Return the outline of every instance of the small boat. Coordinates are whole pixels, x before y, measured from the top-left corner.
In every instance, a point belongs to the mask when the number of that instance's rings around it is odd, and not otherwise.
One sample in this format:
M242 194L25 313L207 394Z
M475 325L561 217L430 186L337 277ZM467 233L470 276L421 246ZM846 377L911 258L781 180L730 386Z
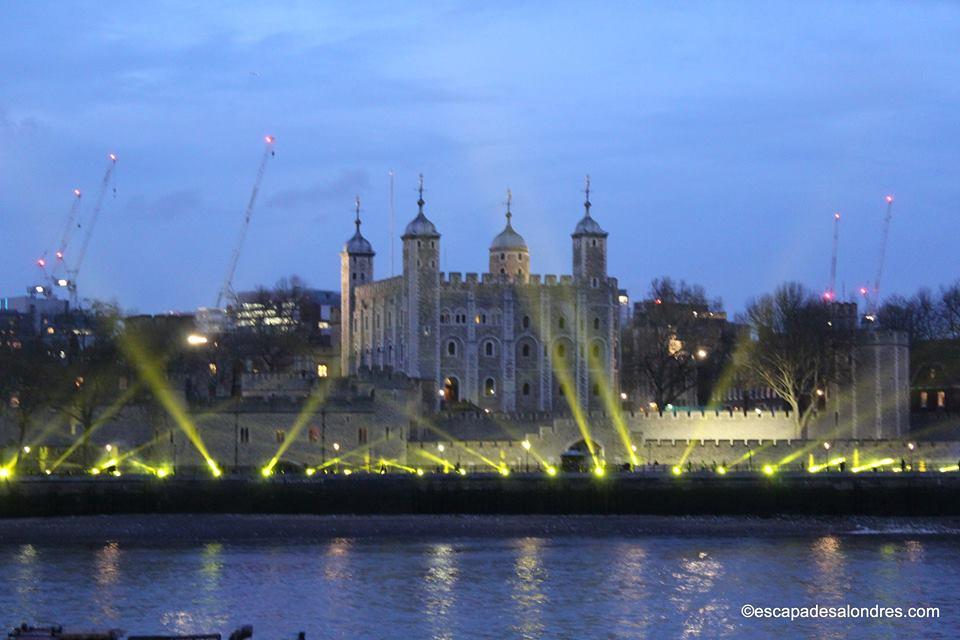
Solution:
M124 640L189 640L222 640L222 635L218 633L210 634L166 635L135 635L127 636L121 629L113 629L82 631L65 631L63 627L58 625L35 627L24 623L12 630L8 635L8 640ZM253 628L248 624L230 633L229 640L251 640L253 633Z

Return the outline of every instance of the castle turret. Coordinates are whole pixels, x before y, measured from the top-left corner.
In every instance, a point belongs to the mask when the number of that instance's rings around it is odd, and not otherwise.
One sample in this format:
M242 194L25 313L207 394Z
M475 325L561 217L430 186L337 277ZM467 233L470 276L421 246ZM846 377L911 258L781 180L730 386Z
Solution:
M403 235L404 315L408 318L403 332L405 339L401 356L404 370L411 377L439 382L439 273L440 235L433 224L424 214L423 179L421 174L419 189L418 214L407 226Z
M584 204L586 214L578 223L572 235L573 243L573 274L575 279L588 282L592 287L596 287L606 279L607 269L607 252L606 243L608 235L592 217L590 211L592 205L589 198L590 188L590 179L587 175L585 191L586 197Z
M496 236L490 246L489 267L489 272L496 275L505 275L519 282L528 283L530 268L530 261L528 248L523 237L513 229L511 222L512 215L511 208L512 195L509 188L507 192L506 226L504 230Z
M356 202L355 234L346 242L341 253L341 369L344 375L355 374L360 363L357 350L359 344L357 334L360 329L354 315L355 309L355 291L356 287L373 281L374 275L373 265L375 253L370 243L361 235L360 200L358 195Z

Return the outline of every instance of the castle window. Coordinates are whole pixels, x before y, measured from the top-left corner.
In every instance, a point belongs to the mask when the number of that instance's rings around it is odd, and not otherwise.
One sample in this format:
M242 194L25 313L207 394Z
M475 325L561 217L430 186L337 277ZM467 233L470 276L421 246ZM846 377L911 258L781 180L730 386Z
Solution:
M496 391L495 380L492 378L486 378L484 385L484 392L485 396L491 397L495 395Z
M592 395L595 397L599 395L599 385L595 382L592 386Z
M500 260L503 261L506 259L506 255L505 253L501 253L500 256Z
M599 358L601 354L601 349L599 344L596 344L592 345L592 354L594 358Z
M592 280L591 284L593 288L598 288L599 284L599 282L598 278L594 277Z
M360 276L361 281L364 281L365 279L365 273L361 273Z
M591 242L591 246L596 247L597 245L597 240L595 239L594 238Z
M518 254L518 260L522 261L523 259L523 254Z
M487 341L484 345L484 351L486 356L491 357L494 355L494 345L493 341Z
M524 275L523 274L523 270L522 269L518 269L517 275L520 276Z
M418 239L417 244L417 245L419 249L422 245L421 241L419 240Z
M525 382L522 386L522 395L527 396L531 395L530 394L530 384Z
M358 445L362 445L367 444L368 438L367 431L367 427L358 427Z
M325 364L317 364L317 377L324 378L328 377L328 366Z
M558 343L556 346L556 352L558 357L562 358L566 356L566 352L565 345L562 343Z
M920 409L927 409L928 399L928 391L921 391L919 401L920 399Z
M357 275L358 274L354 273L352 274L352 278L354 281L357 280Z
M244 444L249 443L249 427L241 427L239 431L239 435L240 443Z
M447 345L447 349L448 355L452 356L456 356L457 352L457 345L454 340L450 340Z
M430 245L431 248L435 248L435 241L431 240Z
M502 276L503 275L506 273L504 268L501 268L499 272Z
M522 346L521 352L524 357L529 357L530 355L530 347L527 343Z
M945 399L946 401L945 391L941 390L937 392L937 409L944 409L946 404Z
M600 321L599 317L595 317L593 321L593 325L595 331L600 329Z
M277 429L275 432L275 438L277 443L283 443L285 440L285 431L281 429Z
M522 320L522 327L525 329L529 328L530 324L530 317L525 315Z
M558 326L561 330L565 328L565 318L561 315L558 319Z

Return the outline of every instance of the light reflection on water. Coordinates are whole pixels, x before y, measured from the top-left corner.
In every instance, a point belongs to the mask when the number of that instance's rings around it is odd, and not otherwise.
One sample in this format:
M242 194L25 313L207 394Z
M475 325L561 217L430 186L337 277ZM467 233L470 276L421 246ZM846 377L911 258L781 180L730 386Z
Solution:
M307 543L237 543L214 541L173 547L112 542L100 545L0 545L0 621L7 629L23 621L57 623L75 627L121 627L132 633L228 632L241 624L254 623L257 637L290 638L303 629L309 637L548 638L560 637L691 638L762 637L872 638L934 632L957 624L956 592L960 589L960 549L953 538L923 537L708 538L649 536L637 538L609 537L452 538L447 540L336 539ZM738 610L746 602L760 606L859 605L941 605L944 617L937 621L899 621L886 623L745 621Z

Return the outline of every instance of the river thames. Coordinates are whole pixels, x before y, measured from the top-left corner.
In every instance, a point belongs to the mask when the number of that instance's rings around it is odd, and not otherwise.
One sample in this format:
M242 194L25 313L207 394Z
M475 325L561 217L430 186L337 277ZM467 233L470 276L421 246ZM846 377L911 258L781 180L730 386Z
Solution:
M243 624L253 624L256 638L293 638L302 630L311 638L726 638L730 637L835 638L955 637L960 586L960 534L954 521L597 517L414 517L128 516L0 522L0 622L9 629L21 623L56 623L71 627L119 627L130 633L228 632ZM746 619L740 611L743 606L940 607L939 619Z

